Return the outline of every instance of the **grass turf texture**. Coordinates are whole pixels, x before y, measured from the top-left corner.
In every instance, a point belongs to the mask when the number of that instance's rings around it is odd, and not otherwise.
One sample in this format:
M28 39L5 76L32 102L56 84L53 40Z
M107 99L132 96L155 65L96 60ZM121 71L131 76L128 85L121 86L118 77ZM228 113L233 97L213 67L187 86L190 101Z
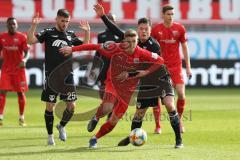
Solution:
M152 108L148 112L148 116L143 124L144 129L148 135L148 141L143 147L135 147L131 145L124 147L116 147L117 143L124 137L130 133L131 118L136 107L130 106L127 115L118 124L112 132L99 140L97 150L88 149L88 141L93 133L88 133L86 129L87 121L74 122L70 122L66 128L68 136L67 142L61 142L58 138L58 133L55 127L60 120L55 116L54 127L56 146L52 147L46 146L47 138L44 121L44 115L45 105L40 100L41 90L33 90L27 93L27 104L25 117L27 123L27 127L22 127L18 126L18 110L17 97L15 93L8 93L5 111L4 124L0 129L0 159L23 160L36 160L41 159L48 160L79 159L77 160L88 159L94 160L105 159L113 160L125 159L135 159L139 160L143 159L186 160L197 160L201 159L206 160L237 160L240 156L240 117L239 119L240 111L240 89L187 89L187 107L185 113L184 122L186 131L183 135L184 149L178 150L174 149L174 136L168 120L166 110L162 106L163 114L161 119L162 131L161 135L152 134L155 126L152 114ZM99 104L99 100L87 97L80 97L77 102L77 106L76 113L86 111L92 109ZM100 124L104 123L105 118L101 120ZM99 124L94 133L101 127Z

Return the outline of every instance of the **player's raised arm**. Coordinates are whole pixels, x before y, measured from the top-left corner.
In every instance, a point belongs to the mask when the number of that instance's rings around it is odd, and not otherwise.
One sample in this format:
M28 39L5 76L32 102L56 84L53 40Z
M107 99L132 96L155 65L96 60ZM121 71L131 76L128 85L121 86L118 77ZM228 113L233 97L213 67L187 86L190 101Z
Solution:
M96 4L95 6L94 4L94 9L98 16L101 17L101 18L108 29L116 35L121 39L124 39L124 32L114 23L105 15L104 9L102 5L98 4Z
M33 18L32 20L32 24L30 28L27 33L27 43L30 44L34 44L38 42L38 40L35 35L36 28L40 21L39 14L38 12Z
M86 44L88 44L90 40L90 26L88 22L86 21L80 21L79 26L83 31L84 29L85 34L83 43Z

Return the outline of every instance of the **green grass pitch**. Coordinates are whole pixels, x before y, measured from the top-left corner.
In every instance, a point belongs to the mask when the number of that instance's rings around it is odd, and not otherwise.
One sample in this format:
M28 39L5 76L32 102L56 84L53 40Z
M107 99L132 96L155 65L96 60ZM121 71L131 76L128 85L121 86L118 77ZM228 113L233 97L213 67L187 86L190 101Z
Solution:
M141 160L145 159L149 160L240 160L240 88L236 89L187 89L187 106L185 112L184 122L186 131L183 135L184 148L178 150L174 149L174 136L168 120L166 116L166 110L162 106L163 114L161 119L162 131L161 135L153 134L155 124L152 115L152 108L148 112L148 116L143 124L144 129L148 135L148 141L143 147L135 147L131 145L124 147L116 147L119 140L129 134L132 115L136 107L130 106L127 115L118 124L112 132L99 140L97 149L88 149L88 140L94 133L88 133L86 129L87 121L70 122L66 128L68 136L67 142L61 142L58 138L58 134L56 128L54 127L56 146L52 147L46 145L46 133L43 114L46 106L40 100L41 90L33 90L27 93L27 104L25 117L27 123L27 127L22 127L18 126L18 107L16 94L12 93L8 94L5 112L4 124L0 129L0 159L21 160L91 160L134 160L132 159ZM87 97L80 97L77 102L77 106L76 113L82 112L92 109L99 104L99 100ZM59 118L55 117L54 126L59 122ZM105 117L100 123L101 124L105 121ZM96 132L100 125L97 126Z

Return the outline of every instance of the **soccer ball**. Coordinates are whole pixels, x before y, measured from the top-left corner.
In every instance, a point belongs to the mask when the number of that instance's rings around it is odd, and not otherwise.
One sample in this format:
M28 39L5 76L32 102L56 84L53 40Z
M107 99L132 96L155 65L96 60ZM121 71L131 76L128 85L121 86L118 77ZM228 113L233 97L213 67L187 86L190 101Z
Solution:
M132 130L129 137L131 144L135 146L141 146L146 143L147 139L147 134L144 130L140 128L135 128L137 129Z

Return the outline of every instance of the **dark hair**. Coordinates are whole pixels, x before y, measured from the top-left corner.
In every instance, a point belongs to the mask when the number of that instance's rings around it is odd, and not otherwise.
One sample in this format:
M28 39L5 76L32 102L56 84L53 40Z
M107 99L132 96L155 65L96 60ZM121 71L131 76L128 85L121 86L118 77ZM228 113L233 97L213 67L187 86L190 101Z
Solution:
M57 13L57 16L60 16L66 18L70 17L70 14L68 10L66 9L59 9Z
M131 29L127 30L124 34L124 38L131 37L136 37L137 36L137 32L135 30Z
M165 14L165 12L169 10L173 10L174 8L171 4L168 4L164 5L162 9L162 13Z
M141 24L148 24L150 27L152 25L151 20L147 18L143 17L145 18L142 18L138 19L138 25Z
M8 23L13 20L15 20L17 19L13 17L9 17L7 20L7 24Z

